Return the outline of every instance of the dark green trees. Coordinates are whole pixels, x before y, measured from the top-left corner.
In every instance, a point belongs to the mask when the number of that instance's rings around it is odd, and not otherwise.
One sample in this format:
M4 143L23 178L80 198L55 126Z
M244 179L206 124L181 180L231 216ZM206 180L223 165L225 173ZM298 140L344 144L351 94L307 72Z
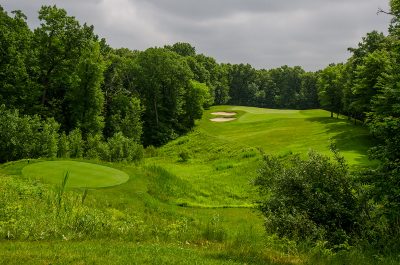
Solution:
M303 109L315 109L320 107L320 105L318 95L318 88L317 84L318 78L318 74L316 73L310 72L306 72L301 75L301 87L299 93L298 104L298 108Z
M400 25L400 1L396 0L390 1L392 14L394 15L390 29L389 39L391 44L388 50L387 54L379 56L385 59L385 71L378 80L378 84L379 92L373 97L371 111L368 115L367 122L373 134L380 140L380 144L372 150L372 156L381 160L383 164L369 175L369 181L374 187L373 192L374 198L381 208L383 206L382 216L388 225L387 229L391 232L391 237L396 240L400 232L398 224L400 219L400 95L400 31L398 30Z
M319 108L317 85L317 74L312 72L306 72L299 66L293 67L283 66L279 68L268 70L263 69L259 70L254 69L249 65L239 64L241 65L224 65L228 69L229 93L229 103L236 105L244 105L273 108L296 109Z
M26 113L32 113L35 99L37 96L35 92L35 84L32 79L33 69L29 67L35 60L34 52L31 48L33 35L27 25L25 15L19 11L12 12L14 17L9 16L0 5L0 104L5 104L11 108L19 108Z
M65 100L67 104L70 115L67 119L69 125L73 128L77 127L81 129L84 135L90 134L98 134L102 132L104 126L102 112L103 112L104 96L101 87L103 80L103 72L105 68L105 64L101 57L99 43L92 41L88 45L80 57L75 74L75 80L68 89L65 96Z
M330 245L339 245L349 241L357 233L362 221L357 200L353 193L353 186L347 168L342 158L334 150L334 160L311 151L306 161L297 156L292 157L285 162L273 157L266 156L259 176L255 181L261 196L260 209L265 217L265 225L268 232L299 241L307 239L315 241L319 240L328 241Z
M191 79L193 75L184 58L174 52L160 48L151 48L138 55L137 60L138 67L135 81L137 91L140 96L145 109L143 114L144 120L144 133L143 138L145 145L153 144L154 145L160 145L165 143L169 140L175 138L181 133L183 129L179 123L181 118L185 113L183 108L185 91L189 87Z
M233 105L251 105L254 95L252 88L252 84L255 80L256 76L256 71L251 65L247 64L240 64L238 65L228 65L229 87L230 87L229 94L230 99L229 103Z
M100 88L103 78L104 64L101 57L99 44L93 32L93 28L86 25L81 26L75 18L67 15L66 11L53 6L43 6L39 12L39 18L42 22L40 27L34 31L34 44L37 50L37 54L39 71L37 80L40 90L40 99L41 109L40 114L46 117L55 117L62 125L65 130L69 131L76 127L81 128L83 134L101 132L103 127L101 114L103 106L103 96ZM65 116L66 112L70 115Z
M42 120L37 116L21 116L17 110L10 110L6 109L5 105L0 105L0 162L10 161L25 158L54 157L57 155L58 147L58 136L59 124L52 119Z
M322 106L331 112L331 117L333 117L333 113L336 113L338 117L341 112L342 108L343 88L344 83L343 72L344 74L343 68L344 70L343 64L339 64L337 65L331 65L323 70L319 73L318 82L317 87L318 85L319 95L320 101Z

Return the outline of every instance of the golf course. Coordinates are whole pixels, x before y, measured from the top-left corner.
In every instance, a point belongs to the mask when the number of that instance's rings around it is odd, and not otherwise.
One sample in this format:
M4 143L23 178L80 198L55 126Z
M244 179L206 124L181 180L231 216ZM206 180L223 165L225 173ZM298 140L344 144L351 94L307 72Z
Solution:
M294 154L305 157L311 149L329 155L329 144L334 143L352 168L365 168L372 165L367 156L367 149L373 142L362 125L354 125L344 117L330 118L329 113L322 110L280 110L233 106L216 106L206 111L193 131L157 149L146 150L144 160L139 163L110 163L80 160L27 160L3 164L0 169L3 181L0 187L2 199L10 202L10 218L16 214L22 217L8 224L8 231L0 230L2 236L11 236L19 240L0 245L0 264L13 264L16 260L25 264L42 264L47 263L66 264L79 262L105 264L141 264L146 263L161 264L327 264L327 257L291 250L291 242L278 240L265 234L262 216L256 211L255 206L258 196L252 181L256 178L264 153L283 157ZM211 121L216 117L230 117L236 119L222 122ZM67 171L69 176L64 187L60 187ZM17 202L11 203L17 197L21 198ZM359 259L356 250L353 257Z
M399 265L400 260L400 1L332 1L327 5L320 1L279 1L103 1L4 1L0 5L0 265L98 264L103 265L147 264L228 265Z

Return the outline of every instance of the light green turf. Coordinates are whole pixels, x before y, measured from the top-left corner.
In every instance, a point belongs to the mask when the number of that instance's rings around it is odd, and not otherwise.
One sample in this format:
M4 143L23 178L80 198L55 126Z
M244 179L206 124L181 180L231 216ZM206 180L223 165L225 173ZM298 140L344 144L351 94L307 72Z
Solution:
M40 178L47 182L55 184L60 184L68 170L69 176L67 183L67 187L72 188L98 188L118 185L126 182L129 178L128 174L116 169L95 164L73 161L48 161L31 164L24 167L22 171L23 175L29 177Z
M62 218L38 218L37 211L48 208L49 204L40 197L21 196L19 192L8 192L16 197L4 196L6 208L14 219L14 209L24 209L18 213L23 215L21 232L34 230L31 234L40 235L49 222L66 236L67 242L59 234L40 242L23 242L0 239L0 264L35 264L39 263L78 264L88 263L99 264L316 264L376 264L376 259L365 257L365 253L350 253L331 262L324 256L311 258L316 252L312 249L299 249L287 240L282 241L267 235L263 226L264 219L253 207L258 198L252 181L257 175L263 159L258 147L272 155L285 155L291 152L304 154L311 148L328 154L330 139L336 144L351 164L351 170L357 170L357 166L369 166L372 162L367 160L367 150L372 144L367 128L352 124L345 119L332 119L327 111L319 110L300 111L294 110L275 110L245 107L219 106L208 109L193 131L171 142L151 153L139 165L113 163L113 167L122 169L132 177L126 183L105 189L93 189L88 192L84 205L85 209L93 209L91 215L101 218L101 212L110 216L108 224L118 228L119 234L107 228L88 235L62 230L68 228ZM23 168L28 161L20 161L0 167L0 195L4 194L1 184L4 179L1 174L17 176L24 174L34 165ZM234 111L238 120L225 123L213 123L208 119L216 117L210 113L216 111ZM72 225L93 227L92 222L97 218L77 218L73 215L68 218ZM44 168L37 171L38 178L46 171L53 171L52 162L36 163ZM57 178L44 179L59 184L63 175L64 168ZM181 161L179 155L184 150L191 157L186 161ZM34 193L37 188L18 188L23 192ZM399 264L383 257L381 264ZM89 164L98 168L89 172L99 173L98 166ZM69 240L74 234L78 240ZM76 198L81 198L81 194L76 193ZM132 226L134 230L123 230ZM17 181L27 181L17 177Z
M264 149L265 152L272 154L283 155L289 153L306 153L311 149L328 154L330 142L335 143L340 151L345 157L349 164L356 165L363 165L371 163L368 159L367 154L367 150L373 145L373 141L368 132L367 128L361 125L353 125L345 116L338 119L330 117L330 113L323 110L282 110L235 106L216 106L205 112L204 118L199 123L199 128L203 131L222 139ZM224 111L237 112L237 120L229 122L221 123L212 122L209 119L215 116L210 114L217 111Z
M232 106L218 106L204 112L203 120L199 121L194 131L171 142L159 149L157 157L146 159L145 164L150 167L154 165L163 168L166 172L158 170L158 178L153 180L157 185L151 186L150 190L154 196L174 204L198 207L249 207L257 200L252 181L257 175L263 159L259 148L268 154L283 156L293 153L300 153L304 158L310 149L332 156L329 147L331 142L335 143L350 165L352 170L373 165L373 161L368 160L367 151L373 144L366 127L359 125L354 125L345 118L331 118L329 112L322 110L282 110ZM217 117L211 113L218 111L236 112L237 120L223 123L213 122L209 119ZM179 154L183 151L188 152L191 158L185 162L179 162Z

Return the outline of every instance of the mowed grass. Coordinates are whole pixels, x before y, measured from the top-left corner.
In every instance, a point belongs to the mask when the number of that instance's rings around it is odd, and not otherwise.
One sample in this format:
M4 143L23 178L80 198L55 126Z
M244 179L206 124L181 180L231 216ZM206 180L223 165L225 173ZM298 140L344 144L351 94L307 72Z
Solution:
M128 174L119 170L113 168L95 164L75 161L47 161L43 162L35 163L27 165L23 168L22 173L24 176L32 178L41 179L45 182L56 184L60 184L68 171L68 176L67 187L72 188L99 188L112 186L121 184L127 181L129 178Z
M160 187L168 181L174 188L168 191L169 195L165 195L166 189L154 191L155 196L162 196L164 201L175 204L196 207L252 207L257 195L251 181L257 176L258 169L262 160L262 152L272 155L284 156L299 153L304 158L311 149L329 155L333 155L329 150L331 143L335 144L353 170L363 167L373 166L376 162L368 160L367 150L373 145L373 139L369 136L367 127L360 125L354 125L344 117L338 119L330 117L330 113L323 110L281 110L234 106L218 106L206 111L201 121L199 121L194 131L169 143L161 148L156 157L146 159L146 164L150 167L156 165L167 171L164 177L160 178L157 183L164 183ZM211 113L219 111L236 112L237 120L219 123L209 119L217 117ZM184 162L179 159L179 152L188 152L190 158Z
M368 160L367 151L374 144L373 140L365 126L352 124L346 117L335 118L331 118L329 112L322 110L282 110L235 106L216 106L205 112L204 117L199 123L199 129L204 132L225 140L261 148L268 154L283 155L291 153L298 153L305 154L311 149L328 155L330 143L334 143L350 165L361 166L365 166L372 163ZM208 119L216 117L210 113L217 111L226 111L237 112L237 120L229 122L220 123L212 122Z
M128 176L121 185L89 190L83 204L82 193L72 194L70 199L74 204L60 209L73 209L63 214L67 219L58 218L58 208L54 211L54 221L48 221L48 216L39 213L55 205L51 199L42 200L42 190L25 186L21 183L32 179L29 172L35 172L33 179L41 179L45 182L59 184L67 168L71 174L67 184L72 187L90 186L82 183L91 174L88 180L98 182L106 167L99 165L74 161L52 161L36 163L28 166L26 160L0 166L0 190L5 193L7 185L2 185L2 177L9 180L18 190L8 192L16 197L0 196L0 208L5 204L5 211L0 213L0 230L7 238L8 230L1 230L1 222L12 228L11 235L16 239L0 240L0 261L6 264L217 264L355 264L359 261L363 264L379 264L374 257L366 257L365 253L356 251L343 257L321 255L312 249L299 249L291 242L279 239L266 233L263 226L263 218L255 208L257 193L252 183L262 162L262 149L265 153L282 156L294 153L305 155L310 148L328 154L330 142L335 143L350 163L352 168L369 166L373 163L367 159L367 150L373 144L365 127L352 124L345 119L332 119L327 111L319 110L300 111L294 110L275 110L245 107L221 106L208 109L193 131L156 150L146 152L146 157L141 164L111 163L98 163L116 168ZM236 111L238 120L224 123L215 123L208 120L214 117L211 113L218 111ZM53 162L73 163L80 174L75 181L72 169L64 165L55 170ZM18 227L15 222L15 208L21 216L19 224L27 227ZM182 161L179 155L183 152L189 154L188 160ZM82 171L82 164L88 164L87 172ZM381 264L397 264L388 262L383 258ZM14 185L13 178L19 179ZM100 227L95 232L92 227ZM44 177L46 170L50 175ZM33 211L31 205L36 205Z

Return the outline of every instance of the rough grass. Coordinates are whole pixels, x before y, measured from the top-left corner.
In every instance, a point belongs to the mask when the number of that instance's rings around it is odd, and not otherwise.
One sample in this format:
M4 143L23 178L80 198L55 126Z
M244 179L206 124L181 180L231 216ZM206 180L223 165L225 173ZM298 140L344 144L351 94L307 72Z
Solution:
M29 164L23 168L22 173L26 177L42 179L45 182L56 184L60 183L66 172L68 172L69 176L67 184L67 187L72 188L94 188L107 187L121 184L127 181L129 177L127 174L119 170L113 168L95 164L73 161L48 161Z
M264 232L262 216L252 207L258 196L250 182L256 177L262 157L262 151L282 155L293 153L306 153L310 148L327 153L330 142L334 142L354 167L372 165L367 159L366 151L371 144L366 128L348 123L346 119L331 119L326 111L318 110L304 111L259 109L255 108L222 106L211 108L198 123L194 131L156 150L151 148L142 164L134 165L117 163L105 164L122 171L130 177L122 185L90 190L86 194L76 190L70 190L63 194L61 207L57 206L57 189L47 178L44 185L39 178L27 178L27 160L0 166L0 263L7 264L323 264L356 264L360 261L364 264L398 264L399 257L383 257L357 250L353 250L336 255L324 249L309 249L306 244L300 247L289 241L279 239ZM208 120L215 111L236 111L238 120L225 123L214 123ZM182 160L180 156L182 152L188 152L188 159ZM96 166L90 173L97 177L99 173ZM40 176L45 170L53 171L50 166L40 170ZM53 182L59 185L62 177L62 171L59 178Z

